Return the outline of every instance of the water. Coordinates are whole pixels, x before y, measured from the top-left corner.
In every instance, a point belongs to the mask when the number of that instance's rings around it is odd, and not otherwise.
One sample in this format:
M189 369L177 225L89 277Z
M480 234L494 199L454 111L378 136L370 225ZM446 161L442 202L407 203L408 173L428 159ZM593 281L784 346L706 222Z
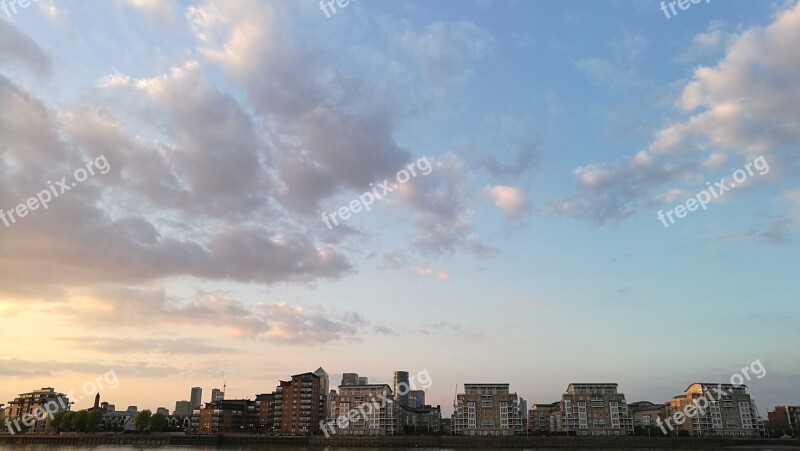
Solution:
M205 451L216 450L261 451L265 450L274 451L403 451L407 450L422 451L462 451L468 448L453 449L449 448L376 448L318 447L292 447L265 445L253 446L209 446L205 447L191 446L131 446L109 445L93 445L84 447L72 446L44 445L0 445L0 451L75 451L92 450L101 451L106 450L129 451L151 450L166 451ZM556 451L556 448L517 448L497 449L493 448L493 451ZM632 448L627 448L623 451L672 451L677 448L650 448L640 450ZM766 449L762 446L737 446L738 450L749 449ZM780 450L799 449L795 447L770 446L768 449ZM569 448L573 451L589 451L590 449ZM562 451L565 448L557 448ZM608 450L613 448L602 448ZM600 448L591 448L595 450Z

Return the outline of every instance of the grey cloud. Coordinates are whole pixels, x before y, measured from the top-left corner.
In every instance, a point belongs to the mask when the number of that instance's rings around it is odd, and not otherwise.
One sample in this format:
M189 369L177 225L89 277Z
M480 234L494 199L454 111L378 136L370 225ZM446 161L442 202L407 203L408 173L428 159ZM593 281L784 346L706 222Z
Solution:
M10 21L0 19L0 66L13 67L20 67L26 69L29 73L42 80L50 78L52 74L52 60L36 42L29 36L23 33Z

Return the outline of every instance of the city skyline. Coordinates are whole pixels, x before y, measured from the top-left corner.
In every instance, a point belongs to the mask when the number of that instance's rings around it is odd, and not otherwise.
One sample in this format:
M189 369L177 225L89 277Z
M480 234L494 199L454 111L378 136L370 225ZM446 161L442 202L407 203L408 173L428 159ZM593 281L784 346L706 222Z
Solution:
M120 385L100 395L117 407L172 408L195 388L224 389L226 401L271 392L282 379L323 367L335 382L349 372L392 387L394 371L428 372L433 381L424 398L448 417L464 383L506 383L530 404L558 401L569 383L616 383L629 401L667 402L694 383L725 382L753 362L762 362L768 374L746 384L763 417L774 405L800 405L800 317L797 313L800 143L800 1L665 2L644 0L550 2L485 0L420 2L341 1L239 0L223 3L207 0L68 0L0 5L0 404L42 386L66 393L113 370ZM91 397L76 402L77 409L91 407Z

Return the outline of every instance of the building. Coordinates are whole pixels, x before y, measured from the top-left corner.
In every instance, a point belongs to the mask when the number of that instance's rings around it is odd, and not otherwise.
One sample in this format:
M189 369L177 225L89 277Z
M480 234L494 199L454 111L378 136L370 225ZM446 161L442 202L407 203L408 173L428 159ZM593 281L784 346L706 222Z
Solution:
M458 394L452 423L453 432L457 435L511 435L522 432L522 420L517 393L509 393L509 384L464 384L464 393Z
M273 430L286 434L295 434L310 435L320 431L319 423L326 418L327 393L322 391L323 380L316 374L308 372L292 376L291 381L281 381L274 394L274 412Z
M211 402L214 402L224 400L224 392L219 389L215 388L213 388L211 394Z
M395 402L391 388L386 384L369 384L363 385L340 386L332 417L328 422L329 426L337 435L392 435L401 432L399 405Z
M684 421L682 425L671 423L676 430L681 429L687 432L690 436L699 437L709 436L726 437L760 437L763 433L765 428L754 401L747 392L746 385L721 384L716 383L693 383L687 387L683 394L674 397L670 404L670 415L683 411L688 405L707 402L708 408L695 409L695 414L691 416L691 420Z
M214 402L206 403L205 407L196 411L191 423L196 424L196 429L199 435L214 435L222 433L253 433L258 431L259 419L255 401L244 399L240 400L222 400Z
M320 419L325 419L331 410L332 409L331 398L327 396L330 390L330 378L327 372L321 367L314 372L320 379L320 385L321 401L323 404L323 415Z
M527 425L528 431L539 434L543 434L553 432L560 430L559 423L555 420L558 418L555 414L560 412L560 402L555 402L548 404L533 404L531 408L528 412L528 420Z
M22 420L33 421L33 425L25 429L29 432L39 433L45 432L50 422L51 416L42 413L47 412L54 414L66 410L70 410L71 403L67 395L57 392L52 387L46 387L32 392L19 394L18 397L8 403L3 412L3 416L9 419L13 422L18 419L21 424ZM15 428L18 432L21 428Z
M338 397L338 395L337 391L332 389L329 393L328 398L328 404L331 406L327 413L326 411L327 418L334 418L334 414L335 404Z
M198 387L193 387L191 390L190 401L192 410L196 410L200 408L202 404L202 388Z
M361 377L356 373L343 373L342 380L340 385L343 386L364 385L368 385L368 377Z
M400 407L401 424L404 432L429 433L440 433L442 430L441 406L436 406L424 405L420 407Z
M417 409L425 406L425 391L421 390L413 390L408 393L408 407Z
M527 416L528 410L528 404L526 400L520 396L519 399L519 410L522 421L523 430L527 430L527 424L528 420Z
M452 426L452 418L442 418L441 423L441 434L447 435L451 435L453 433Z
M409 407L409 393L411 389L410 385L409 374L407 371L395 371L394 374L392 390L396 397L398 404L402 407Z
M191 417L194 410L190 401L177 401L175 407L173 414L177 417Z
M127 410L123 411L117 411L112 408L114 406L110 406L103 415L100 425L100 429L106 431L120 432L129 431L135 431L135 418L138 413L138 406L129 406Z
M800 406L790 406L784 405L782 406L775 406L774 410L768 413L769 429L774 430L783 429L785 434L792 435L796 433L800 433Z
M262 394L256 395L256 409L258 413L258 422L257 429L259 433L269 433L273 432L275 420L275 393L270 393L266 394Z
M633 433L633 424L627 406L624 394L618 392L618 383L571 383L563 395L559 406L560 414L559 424L560 430L572 435L628 435Z
M167 408L163 407L158 407L155 412L156 414L160 414L165 416L169 416L169 412Z
M657 426L659 418L663 422L669 415L669 403L656 404L648 401L640 401L628 404L628 410L633 422L634 430L638 428L647 429Z

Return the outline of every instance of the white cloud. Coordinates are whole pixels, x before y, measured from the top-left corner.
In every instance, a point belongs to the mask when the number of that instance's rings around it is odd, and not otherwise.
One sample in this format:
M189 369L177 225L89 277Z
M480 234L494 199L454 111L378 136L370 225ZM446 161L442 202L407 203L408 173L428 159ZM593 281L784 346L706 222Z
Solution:
M510 218L515 218L519 216L526 210L527 202L524 194L518 188L500 185L492 186L486 188L486 193L492 201L495 207L503 211L506 216Z

